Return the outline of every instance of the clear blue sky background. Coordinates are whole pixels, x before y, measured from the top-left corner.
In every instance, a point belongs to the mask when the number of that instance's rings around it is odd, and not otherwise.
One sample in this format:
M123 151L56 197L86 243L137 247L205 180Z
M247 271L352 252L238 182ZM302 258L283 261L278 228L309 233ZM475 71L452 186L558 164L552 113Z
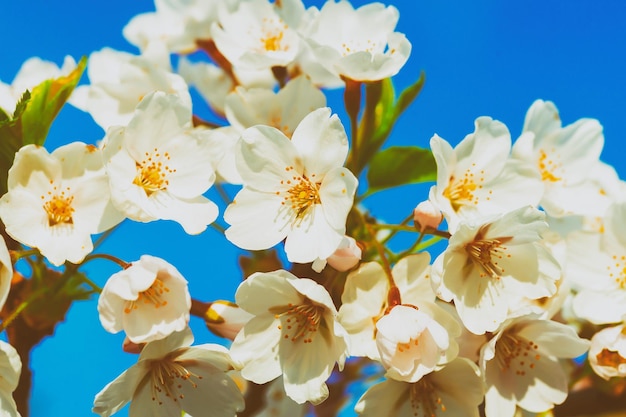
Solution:
M426 70L427 82L422 94L397 125L389 144L428 146L428 141L435 132L455 144L473 129L473 120L486 114L507 124L514 139L519 135L527 108L537 98L555 101L565 124L582 117L598 118L604 127L606 143L602 159L616 166L621 177L626 176L625 150L626 126L626 29L626 4L616 1L577 0L548 2L544 0L482 1L399 0L394 3L401 13L398 31L405 33L414 46L411 58L396 80L398 85L405 86L417 78L421 70ZM106 46L136 52L123 38L121 31L130 18L137 13L154 10L151 0L121 0L93 1L5 0L0 2L0 80L10 82L24 60L35 55L60 64L67 53L78 58ZM100 327L94 300L76 304L52 338L48 338L33 352L34 384L31 415L39 417L89 416L94 394L137 359L120 351L123 335L110 335ZM232 299L240 277L236 264L237 250L211 230L200 236L188 237L178 225L165 222L146 225L126 222L101 249L131 262L145 253L162 257L176 266L189 279L192 295L200 300ZM50 133L48 149L76 140L93 143L104 135L87 115L69 106L63 110ZM382 193L366 201L374 213L391 221L401 219L426 195L423 188L416 187ZM95 261L86 269L100 286L118 268L103 261ZM197 342L216 341L199 321L192 321ZM342 117L345 124L339 93L332 92L330 104ZM393 211L384 205L392 200ZM357 6L367 2L353 1Z

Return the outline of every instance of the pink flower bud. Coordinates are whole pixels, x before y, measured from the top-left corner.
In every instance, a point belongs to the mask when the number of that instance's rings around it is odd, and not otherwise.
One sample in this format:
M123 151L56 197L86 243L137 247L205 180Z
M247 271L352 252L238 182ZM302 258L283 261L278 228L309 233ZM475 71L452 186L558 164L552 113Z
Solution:
M218 300L213 302L205 314L205 322L208 328L214 333L219 336L233 340L241 328L254 316L240 308L234 303L227 301Z
M418 204L414 210L414 220L416 227L419 226L421 233L427 228L431 228L436 229L443 220L443 216L440 210L433 205L428 199Z
M338 271L343 272L355 267L361 259L362 253L361 249L352 237L345 236L337 249L327 260L329 265Z

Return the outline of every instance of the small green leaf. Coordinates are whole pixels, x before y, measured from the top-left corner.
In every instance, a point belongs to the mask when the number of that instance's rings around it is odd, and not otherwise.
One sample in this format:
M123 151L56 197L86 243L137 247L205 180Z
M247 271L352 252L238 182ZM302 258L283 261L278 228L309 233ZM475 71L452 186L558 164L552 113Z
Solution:
M408 184L418 183L432 181L436 181L436 164L433 156L430 150L417 147L403 147L397 146L388 148L378 153L372 158L367 176L370 193L385 189Z
M22 145L31 144L43 145L51 124L63 106L69 98L72 92L78 83L86 66L86 58L83 57L74 70L69 75L54 79L45 81L34 88L31 94L31 98L26 107L21 118L23 136L22 137Z
M423 87L425 80L425 73L422 71L419 78L416 82L405 89L400 95L396 104L395 109L394 120L398 118L415 99L421 91Z

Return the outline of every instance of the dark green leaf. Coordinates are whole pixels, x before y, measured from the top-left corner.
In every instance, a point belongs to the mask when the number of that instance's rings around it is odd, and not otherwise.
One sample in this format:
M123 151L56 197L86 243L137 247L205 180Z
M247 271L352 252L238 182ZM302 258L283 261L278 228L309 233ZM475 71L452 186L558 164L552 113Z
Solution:
M436 181L436 164L433 156L430 150L417 147L402 147L398 146L388 148L376 154L371 161L367 177L369 185L370 193L385 189L408 184L432 181Z

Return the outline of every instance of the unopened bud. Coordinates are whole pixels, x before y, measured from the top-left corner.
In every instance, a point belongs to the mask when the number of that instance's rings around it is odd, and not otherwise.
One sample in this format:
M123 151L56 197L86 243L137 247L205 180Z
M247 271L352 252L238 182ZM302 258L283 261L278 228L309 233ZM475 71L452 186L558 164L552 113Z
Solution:
M362 255L362 251L361 249L353 238L345 235L338 247L333 254L326 259L317 259L313 262L312 267L313 270L319 273L324 269L327 263L336 270L342 272L346 271L356 266L361 259Z
M213 302L205 314L205 323L210 330L217 335L228 339L233 340L241 329L253 316L253 315L240 308L235 304L228 301L218 300Z
M436 229L443 220L443 216L440 210L433 205L428 199L418 204L414 210L414 218L415 226L419 228L422 233L426 228Z
M146 344L147 343L135 343L131 341L128 337L125 337L122 348L124 352L136 354L142 353L141 352Z

